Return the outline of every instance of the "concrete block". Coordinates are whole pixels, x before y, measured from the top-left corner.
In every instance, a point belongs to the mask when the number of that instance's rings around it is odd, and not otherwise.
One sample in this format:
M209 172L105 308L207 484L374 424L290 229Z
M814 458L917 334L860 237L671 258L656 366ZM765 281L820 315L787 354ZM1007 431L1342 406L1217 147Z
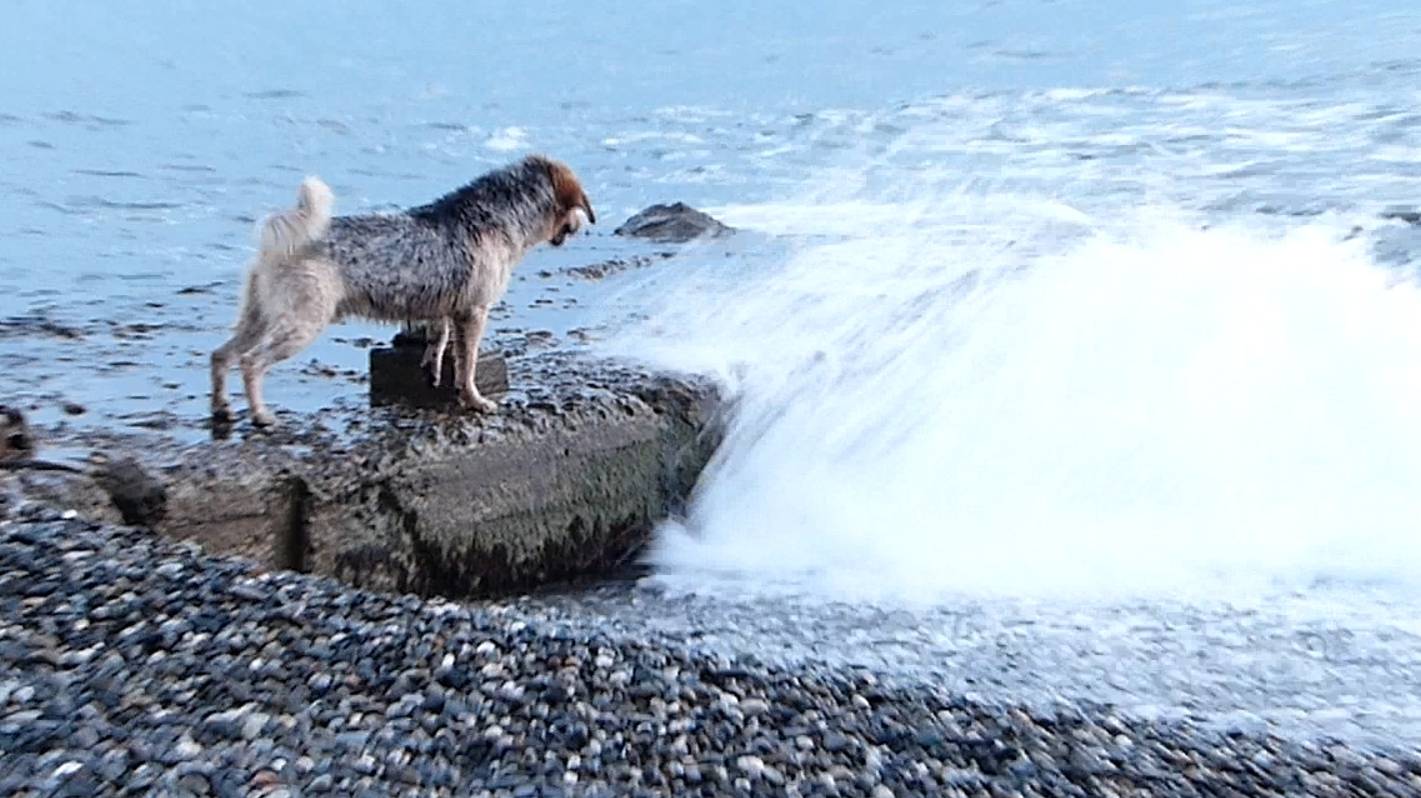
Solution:
M459 406L452 352L446 352L440 386L434 387L427 371L421 364L425 347L419 341L409 342L397 338L396 346L371 348L369 356L370 380L370 400L372 405L382 406L399 404L417 408L454 408ZM476 387L486 396L496 396L507 392L509 387L507 362L498 353L482 353L479 358L475 374Z

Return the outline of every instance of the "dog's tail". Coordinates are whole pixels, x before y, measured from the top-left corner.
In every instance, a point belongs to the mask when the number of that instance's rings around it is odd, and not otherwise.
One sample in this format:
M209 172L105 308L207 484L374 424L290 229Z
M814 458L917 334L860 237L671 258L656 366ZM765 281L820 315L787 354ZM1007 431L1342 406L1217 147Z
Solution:
M267 216L260 227L260 259L269 262L277 262L286 260L310 243L324 237L329 229L334 198L331 190L319 177L309 176L299 186L296 207Z

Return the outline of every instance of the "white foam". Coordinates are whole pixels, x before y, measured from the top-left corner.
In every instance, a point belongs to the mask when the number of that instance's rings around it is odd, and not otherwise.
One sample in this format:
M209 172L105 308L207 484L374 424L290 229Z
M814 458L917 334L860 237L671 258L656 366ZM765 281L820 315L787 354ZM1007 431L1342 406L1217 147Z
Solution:
M1421 154L1421 148L1395 145L1385 145L1374 148L1368 156L1372 160L1390 163L1411 164L1416 163Z
M1421 291L1372 262L1363 239L1345 240L1345 226L1318 222L1284 231L1248 225L1212 229L1165 207L1096 219L1044 198L981 197L927 180L915 198L862 198L721 209L733 223L801 237L805 244L776 268L728 277L722 263L667 293L666 306L616 344L621 352L720 376L737 402L726 442L704 478L687 520L664 528L650 559L667 580L689 586L729 578L743 591L774 585L840 597L933 601L961 593L1028 595L1248 594L1330 578L1421 584Z
M696 145L701 145L706 142L701 136L689 133L669 131L641 131L605 137L601 143L608 147L642 144L647 142L660 141L677 144Z
M498 152L510 152L526 148L528 140L528 135L525 129L518 127L504 127L494 132L485 142L485 147Z

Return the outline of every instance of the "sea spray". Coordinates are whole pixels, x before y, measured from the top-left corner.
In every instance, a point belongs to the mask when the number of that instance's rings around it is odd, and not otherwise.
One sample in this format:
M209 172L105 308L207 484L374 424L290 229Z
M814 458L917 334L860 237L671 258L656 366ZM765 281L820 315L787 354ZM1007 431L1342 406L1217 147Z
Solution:
M891 200L806 201L718 209L729 223L790 237L795 250L774 267L748 273L713 264L663 292L660 306L612 347L661 365L719 374L734 402L727 438L685 519L662 528L649 559L667 582L693 588L705 580L732 580L740 591L779 588L840 597L931 602L962 594L1113 596L1194 593L1228 597L1334 579L1421 583L1421 290L1372 259L1367 239L1324 219L1288 226L1264 219L1210 224L1196 214L1160 207L1093 216L1045 198L987 195L932 184L906 200L900 184Z

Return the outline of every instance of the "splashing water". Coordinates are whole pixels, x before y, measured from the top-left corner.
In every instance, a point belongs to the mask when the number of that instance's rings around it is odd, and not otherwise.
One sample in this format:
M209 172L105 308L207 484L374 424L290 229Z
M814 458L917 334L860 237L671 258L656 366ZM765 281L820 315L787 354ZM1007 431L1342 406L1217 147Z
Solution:
M902 188L886 201L718 208L729 223L790 237L796 250L775 267L751 274L707 267L665 295L665 307L617 342L618 350L662 365L719 374L735 401L727 437L683 523L664 526L650 559L665 579L689 586L730 579L741 590L781 587L842 597L929 601L962 594L1129 596L1160 593L1229 594L1305 586L1326 579L1421 586L1421 342L1421 291L1371 260L1366 236L1350 236L1343 219L1282 226L1277 220L1246 219L1211 227L1181 211L1157 208L1094 217L1052 201L935 189L927 201L902 198Z

